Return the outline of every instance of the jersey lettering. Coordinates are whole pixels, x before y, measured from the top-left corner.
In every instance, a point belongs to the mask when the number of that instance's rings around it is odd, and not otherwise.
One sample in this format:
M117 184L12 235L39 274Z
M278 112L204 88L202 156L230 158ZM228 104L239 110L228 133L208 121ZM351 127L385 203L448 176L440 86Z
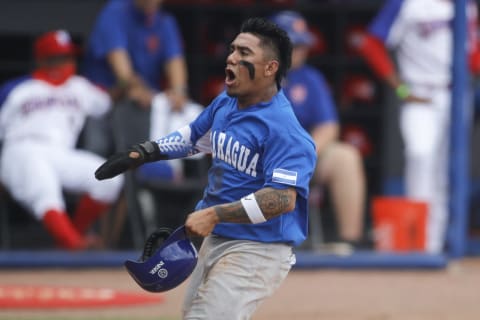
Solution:
M239 171L245 171L247 164L247 160L250 153L250 149L247 148L243 145L241 145L239 158L237 167Z
M245 172L248 174L253 176L254 178L256 175L256 168L259 156L258 152L257 154L256 152L255 154L252 159L251 159L249 164Z
M28 114L34 111L55 107L69 107L75 109L80 109L79 103L75 97L48 97L43 99L39 98L31 99L22 104L21 109L22 114Z
M214 142L216 139L216 132L211 133L212 151L212 157L215 158L216 156L216 144Z
M216 149L217 151L217 157L222 160L224 160L224 156L223 147L225 140L226 134L221 132L218 135L218 145Z
M237 163L237 157L238 151L240 147L240 145L238 141L235 141L232 148L232 154L231 165L234 167L236 167Z
M253 177L257 177L257 166L259 158L259 154L255 153L251 155L251 150L232 137L222 132L216 132L214 131L212 135L212 157L223 161L241 172L243 172Z
M417 28L419 32L419 34L423 37L428 37L434 33L436 31L443 29L447 29L450 27L451 21L441 20L437 21L428 21L424 22L422 21L417 24Z
M232 138L230 137L227 144L226 148L225 157L224 161L229 164L232 165L231 156L231 148Z

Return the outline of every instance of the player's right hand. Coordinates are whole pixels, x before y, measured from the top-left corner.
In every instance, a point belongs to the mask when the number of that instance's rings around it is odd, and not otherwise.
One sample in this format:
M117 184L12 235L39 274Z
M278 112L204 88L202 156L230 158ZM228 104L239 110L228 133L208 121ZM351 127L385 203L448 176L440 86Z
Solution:
M208 208L201 209L190 214L187 217L185 224L186 231L188 236L196 237L195 236L205 237L212 233L213 230L217 223L219 223L219 218L215 211L214 207L206 207Z
M112 178L128 170L132 170L145 163L155 161L161 159L160 151L157 143L151 141L147 141L143 143L134 145L124 152L117 153L112 156L95 171L95 175L96 179L101 180Z
M431 99L429 98L422 97L412 94L409 95L409 96L405 98L405 101L415 103L425 104L429 104L431 103Z

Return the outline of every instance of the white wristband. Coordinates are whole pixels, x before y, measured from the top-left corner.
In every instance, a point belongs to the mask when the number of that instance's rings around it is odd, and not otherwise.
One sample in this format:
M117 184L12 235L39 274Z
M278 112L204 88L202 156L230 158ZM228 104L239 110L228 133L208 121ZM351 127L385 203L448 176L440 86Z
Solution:
M240 199L241 202L251 222L254 224L265 222L266 220L256 200L254 193L252 193Z

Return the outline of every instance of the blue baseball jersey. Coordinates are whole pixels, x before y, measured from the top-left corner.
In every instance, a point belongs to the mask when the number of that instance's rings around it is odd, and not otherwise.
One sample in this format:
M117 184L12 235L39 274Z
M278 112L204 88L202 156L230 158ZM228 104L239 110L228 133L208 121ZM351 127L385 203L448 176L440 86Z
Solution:
M244 239L265 242L279 242L297 245L306 239L308 227L308 210L307 201L309 193L309 183L315 167L316 155L314 143L308 134L299 123L294 114L290 103L281 89L269 102L256 104L245 109L238 109L236 98L229 97L225 92L221 93L190 125L193 144L210 131L212 166L209 171L209 181L202 200L197 204L197 209L240 200L243 197L264 187L283 189L294 187L297 192L297 202L294 210L259 224L219 223L214 230L214 234L233 239Z
M338 122L338 117L331 93L322 74L316 69L308 65L304 65L298 68L290 70L287 75L284 88L286 96L291 103L295 114L301 125L309 132L317 125L330 122Z
M176 20L172 15L160 10L150 20L133 5L133 0L110 0L100 13L90 36L82 68L85 76L97 84L110 88L115 83L115 78L106 59L109 52L116 49L125 49L129 55L134 69L152 89L159 89L165 63L171 59L183 55L182 43Z

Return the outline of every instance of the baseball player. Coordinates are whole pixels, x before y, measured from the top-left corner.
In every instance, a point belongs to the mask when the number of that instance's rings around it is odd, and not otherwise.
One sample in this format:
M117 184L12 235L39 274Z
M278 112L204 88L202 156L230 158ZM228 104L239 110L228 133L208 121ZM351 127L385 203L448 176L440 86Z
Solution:
M294 260L292 248L305 240L307 232L307 202L310 182L316 162L315 146L308 134L299 124L279 84L290 66L291 58L291 44L287 34L269 21L259 18L251 18L244 22L239 33L230 45L230 51L226 63L225 91L215 98L207 108L190 124L156 141L150 141L134 146L125 152L113 156L97 170L96 175L99 179L108 178L147 162L187 156L201 151L212 154L212 165L203 198L198 204L195 211L188 216L185 224L188 234L205 237L200 250L197 267L192 274L183 309L183 319L250 319L259 304L276 290L287 275Z
M448 158L451 93L452 41L452 22L454 15L454 2L447 0L389 0L370 24L367 35L358 37L356 44L359 51L377 74L389 84L403 102L400 112L400 129L404 141L406 162L405 168L406 188L406 195L414 199L427 202L429 206L426 249L433 254L443 251L448 214L448 191L447 164ZM470 1L467 8L469 24L469 40L475 39L477 9L474 1ZM469 45L471 67L478 73L478 51L472 50L477 46L471 41ZM395 51L398 62L398 74L386 51L385 46Z
M359 151L351 145L338 141L339 129L338 118L332 96L322 73L318 70L306 64L309 51L314 42L313 36L308 29L305 19L298 12L290 11L281 11L271 17L272 21L287 32L293 45L292 60L292 66L286 77L284 85L285 94L291 102L295 113L300 123L311 135L316 144L318 159L316 171L313 181L321 185L326 185L329 189L338 223L339 239L342 243L359 246L362 239L365 198L365 177L362 160Z
M87 116L99 117L108 111L110 104L109 96L82 77L75 75L76 65L74 56L76 51L68 33L62 30L47 32L37 38L34 44L34 54L37 66L32 74L11 81L3 85L0 91L0 135L3 145L1 152L0 180L13 197L38 219L61 247L72 250L84 249L97 244L94 239L85 235L91 225L116 199L122 186L122 178L118 177L107 182L100 182L91 177L91 172L105 160L91 153L76 149L77 139ZM66 211L63 196L63 190L83 194L72 221Z

